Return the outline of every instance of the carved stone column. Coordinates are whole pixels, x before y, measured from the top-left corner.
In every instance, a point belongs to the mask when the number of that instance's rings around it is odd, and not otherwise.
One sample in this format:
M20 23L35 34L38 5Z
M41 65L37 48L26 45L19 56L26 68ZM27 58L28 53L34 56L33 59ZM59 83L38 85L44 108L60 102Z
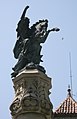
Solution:
M14 88L15 92L15 97L13 102L10 107L12 118L13 119L51 119L52 113L52 103L50 102L49 95L50 94L49 89L51 89L51 78L47 77L47 75L41 72L36 69L32 70L24 70L20 73L13 79Z

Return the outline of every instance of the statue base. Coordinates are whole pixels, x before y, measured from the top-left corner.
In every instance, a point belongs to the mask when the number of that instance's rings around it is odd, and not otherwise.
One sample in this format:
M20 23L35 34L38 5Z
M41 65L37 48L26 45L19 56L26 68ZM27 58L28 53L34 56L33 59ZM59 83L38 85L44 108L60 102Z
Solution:
M47 77L47 75L40 71L36 69L31 69L27 70L24 70L17 75L12 81L13 81L15 93L15 97L13 102L10 107L12 118L13 119L51 119L52 113L52 106L53 108L51 101L50 103L49 94L50 94L49 89L51 89L52 88L51 83L51 78Z
M39 64L29 63L30 64L26 65L27 66L18 71L15 71L15 68L12 68L14 72L11 73L11 78L15 77L21 72L24 70L32 70L36 69L44 73L46 73L46 71L43 66L37 65Z

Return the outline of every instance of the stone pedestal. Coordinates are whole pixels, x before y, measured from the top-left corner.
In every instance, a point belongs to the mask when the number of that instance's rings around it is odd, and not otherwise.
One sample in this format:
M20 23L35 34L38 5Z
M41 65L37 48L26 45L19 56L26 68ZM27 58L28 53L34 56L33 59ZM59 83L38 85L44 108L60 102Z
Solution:
M52 103L50 102L49 95L50 94L49 89L51 89L51 78L47 77L47 75L41 72L36 69L32 70L24 70L20 73L13 79L14 88L15 92L15 97L13 102L10 107L12 118L13 119L51 119L52 113Z

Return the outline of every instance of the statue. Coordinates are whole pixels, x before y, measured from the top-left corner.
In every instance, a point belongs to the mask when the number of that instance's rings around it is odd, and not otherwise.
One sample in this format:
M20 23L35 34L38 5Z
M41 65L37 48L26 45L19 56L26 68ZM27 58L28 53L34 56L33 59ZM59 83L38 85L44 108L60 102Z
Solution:
M30 69L35 69L35 68L39 70L40 70L45 73L45 69L41 66L39 65L41 61L42 62L43 62L41 58L42 58L43 55L41 55L41 50L42 48L41 43L44 43L46 40L48 36L51 31L58 31L61 29L57 28L53 28L49 30L47 30L48 25L48 21L47 19L43 20L40 20L34 24L29 29L29 25L30 21L28 17L25 17L26 12L29 7L30 6L26 6L26 7L23 12L20 20L18 23L17 30L16 28L17 34L17 40L15 46L13 50L14 56L17 60L18 58L18 61L16 65L12 68L14 72L10 75L13 77L15 77L23 68Z

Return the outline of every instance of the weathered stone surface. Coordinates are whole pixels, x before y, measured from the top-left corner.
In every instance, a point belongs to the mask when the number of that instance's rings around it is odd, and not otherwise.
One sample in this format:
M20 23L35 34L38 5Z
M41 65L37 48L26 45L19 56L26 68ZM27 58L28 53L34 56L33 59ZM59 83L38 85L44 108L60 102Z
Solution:
M13 102L10 107L11 113L14 119L20 119L20 115L21 115L21 119L22 119L23 114L25 114L25 118L24 116L23 119L27 119L26 114L27 113L31 113L29 114L33 113L34 115L34 113L45 116L48 119L50 119L52 111L52 105L49 98L49 94L50 94L49 90L51 87L51 79L45 74L41 72L36 69L32 70L24 70L20 73L13 79L15 94L15 98ZM43 119L42 117L36 118L37 119Z
M18 119L46 119L44 116L44 115L37 113L27 113L25 114L21 114L21 115L16 118Z

